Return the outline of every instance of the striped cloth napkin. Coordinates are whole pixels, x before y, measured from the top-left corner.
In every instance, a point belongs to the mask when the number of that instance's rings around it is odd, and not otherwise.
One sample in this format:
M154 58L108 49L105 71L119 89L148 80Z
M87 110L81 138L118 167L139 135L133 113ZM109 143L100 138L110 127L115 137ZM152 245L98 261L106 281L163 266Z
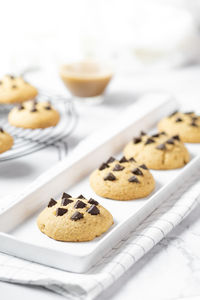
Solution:
M110 286L143 256L172 230L178 224L188 215L195 206L199 205L198 201L200 197L200 181L199 183L200 171L197 167L196 173L190 174L190 180L183 182L182 187L173 194L169 195L169 199L153 212L137 229L130 233L129 237L123 240L117 245L94 267L84 274L77 274L59 270L6 255L1 253L0 256L0 280L10 282L25 284L42 286L61 294L68 299L80 299L85 300L93 299Z

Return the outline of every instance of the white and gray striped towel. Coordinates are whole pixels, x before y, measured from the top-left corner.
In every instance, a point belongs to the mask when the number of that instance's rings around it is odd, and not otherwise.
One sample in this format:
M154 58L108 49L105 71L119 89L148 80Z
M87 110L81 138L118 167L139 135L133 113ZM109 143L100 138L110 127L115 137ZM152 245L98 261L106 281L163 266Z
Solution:
M135 230L130 234L129 238L123 240L113 248L111 252L104 257L99 263L85 274L76 274L55 269L13 257L0 253L0 280L10 282L43 286L65 296L68 299L93 299L112 284L132 266L144 255L162 239L178 224L185 218L198 203L198 199L200 195L200 184L199 180L200 172L198 169L194 174L191 174L189 181L183 183L182 187L174 195L169 195L169 199L157 209Z

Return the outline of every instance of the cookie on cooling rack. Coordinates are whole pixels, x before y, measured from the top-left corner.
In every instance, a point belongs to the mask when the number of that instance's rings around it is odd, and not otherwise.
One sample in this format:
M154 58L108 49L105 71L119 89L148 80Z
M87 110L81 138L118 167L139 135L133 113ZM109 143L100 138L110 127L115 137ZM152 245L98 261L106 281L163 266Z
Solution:
M36 88L31 85L27 82L21 77L15 77L11 75L5 75L0 81L0 104L6 104L19 103L32 99L36 97L38 93Z
M13 108L10 112L8 116L8 120L10 124L16 127L19 127L29 129L45 128L49 127L56 126L59 121L60 117L59 112L53 108L50 102L38 102L35 100L31 100L33 101L28 101L23 103L18 106Z
M131 200L145 197L151 193L154 189L155 185L154 179L152 175L145 165L137 162L135 160L132 156L129 160L123 157L119 160L114 159L116 158L111 157L96 170L91 174L90 179L90 185L97 195L107 198L111 199L120 200Z
M62 241L75 242L88 241L92 240L108 230L113 223L113 218L111 214L102 206L98 202L91 198L88 200L82 195L76 198L73 197L66 193L63 193L62 198L57 201L51 199L46 208L39 215L37 220L37 224L41 232L52 238L56 240Z
M171 135L175 135L178 134L183 142L194 143L200 143L200 116L197 115L193 112L187 112L183 113L176 111L175 111L167 117L161 120L158 124L158 130L160 131L164 131Z
M179 168L185 165L189 160L189 153L187 149L184 144L180 140L178 135L169 136L165 132L157 133L152 135L148 135L143 132L139 137L136 137L125 146L124 151L124 155L128 158L134 156L138 162L146 164L148 168L160 170L173 169Z
M10 135L0 127L0 153L2 153L10 149L13 145L13 139L11 135Z

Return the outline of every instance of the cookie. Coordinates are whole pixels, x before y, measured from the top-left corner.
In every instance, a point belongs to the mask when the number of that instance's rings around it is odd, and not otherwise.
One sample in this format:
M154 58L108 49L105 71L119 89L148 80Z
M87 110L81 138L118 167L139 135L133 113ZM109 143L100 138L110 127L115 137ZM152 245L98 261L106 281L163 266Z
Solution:
M90 185L97 195L107 198L117 200L131 200L145 197L153 191L155 186L155 182L153 176L144 164L141 164L135 161L133 157L128 160L123 156L120 160L116 160L116 159L112 157L106 162L101 164L99 168L92 173L90 177Z
M0 127L0 153L2 153L10 149L13 145L13 140L12 136L10 136L7 132L3 130L4 129Z
M32 101L28 101L23 103L18 106L13 108L10 112L8 116L8 120L10 124L16 127L35 129L40 128L45 128L53 126L56 126L60 118L58 111L55 110L49 102L38 102L34 100Z
M176 111L175 111L167 117L161 120L158 124L158 130L160 131L164 131L171 135L176 135L178 134L183 142L194 143L200 143L200 116L197 115L193 112L187 112L183 113Z
M170 136L164 132L160 132L162 133L158 133L151 135L143 134L138 137L136 137L125 146L124 151L124 155L128 158L134 156L137 161L141 163L145 163L149 169L154 169L161 170L174 169L179 168L185 165L189 160L189 154L187 149L181 141L178 135Z
M76 198L71 197L68 193L63 193L61 200L56 201L53 199L50 200L47 207L40 213L37 220L37 224L41 232L54 239L59 241L74 242L89 241L99 236L105 232L110 228L113 223L113 218L111 214L102 206L95 200L91 198L89 200L81 195Z
M0 104L5 104L20 103L34 98L38 95L37 89L28 83L21 77L15 77L11 75L5 75L0 81Z

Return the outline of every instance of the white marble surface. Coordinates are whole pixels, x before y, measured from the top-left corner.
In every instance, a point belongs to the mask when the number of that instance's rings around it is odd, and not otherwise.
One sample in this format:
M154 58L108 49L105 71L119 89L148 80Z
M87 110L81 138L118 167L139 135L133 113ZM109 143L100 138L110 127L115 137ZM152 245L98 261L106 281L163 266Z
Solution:
M97 299L129 300L133 298L139 300L152 299L156 300L165 299L200 299L200 221L198 220L200 213L200 207L197 207L185 220L148 254L137 263L133 268L108 290ZM178 99L181 103L184 109L190 109L200 108L200 86L199 82L200 74L200 67L194 67L189 69L179 70L168 73L141 74L122 79L116 77L111 86L105 103L100 106L79 106L80 121L73 135L70 139L70 145L73 146L82 138L91 132L103 125L114 116L118 114L120 120L120 111L134 101L137 95L150 91L163 90L172 92ZM45 163L42 170L37 168L31 161L29 156L4 164L2 163L0 169L0 178L1 196L0 205L12 186L12 193L15 193L35 178L51 164L58 160L57 153L54 149L50 149L49 154L45 159ZM40 299L62 299L62 297L51 292L37 287L23 286L7 283L0 282L0 290L4 300L13 299L34 299L38 297ZM54 82L54 77L50 71L45 77L45 85L40 78L40 85L48 87L54 85L57 90L64 90L57 79ZM38 160L42 158L43 153L41 151L33 155L38 156ZM33 80L38 83L37 79L33 75Z

